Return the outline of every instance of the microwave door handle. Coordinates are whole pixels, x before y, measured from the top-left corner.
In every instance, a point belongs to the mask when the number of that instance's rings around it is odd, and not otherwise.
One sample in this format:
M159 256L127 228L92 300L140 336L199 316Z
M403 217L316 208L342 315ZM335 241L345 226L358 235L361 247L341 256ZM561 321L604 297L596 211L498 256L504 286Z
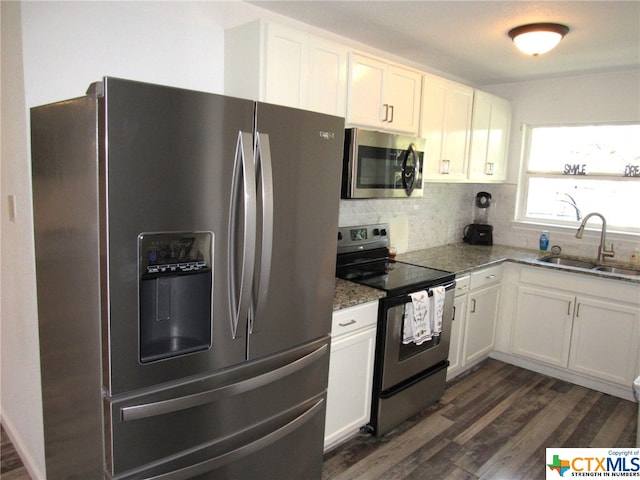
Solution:
M402 164L402 179L403 187L407 196L410 196L414 189L415 185L415 179L416 171L414 166L414 170L407 175L407 163L411 154L415 160L417 153L413 144L411 144L404 153L404 156Z

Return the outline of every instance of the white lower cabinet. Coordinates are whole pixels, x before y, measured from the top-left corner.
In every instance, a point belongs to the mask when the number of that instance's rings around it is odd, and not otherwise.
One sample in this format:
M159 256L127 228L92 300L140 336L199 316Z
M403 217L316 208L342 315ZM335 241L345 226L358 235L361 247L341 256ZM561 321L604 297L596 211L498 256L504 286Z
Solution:
M579 374L586 378L600 380L622 387L629 387L640 371L640 285L635 284L523 266L514 314L514 323L511 350L512 354Z
M378 302L375 301L337 311L333 315L332 335L324 445L325 451L355 433L370 420L375 345Z
M528 286L518 287L517 310L512 348L513 353L560 367L567 367L571 340L574 295Z
M467 275L456 279L456 283L454 303L454 313L450 338L449 357L450 364L447 370L447 379L451 379L461 372L464 363L462 358L464 334L466 322L466 315L469 286L469 276Z
M617 304L603 299L597 299L578 296L576 300L576 310L574 318L568 367L571 369L598 378L627 386L631 385L637 373L637 359L640 348L640 309Z
M494 347L495 333L500 293L502 273L502 265L471 273L464 338L463 356L464 366L470 366L487 357Z

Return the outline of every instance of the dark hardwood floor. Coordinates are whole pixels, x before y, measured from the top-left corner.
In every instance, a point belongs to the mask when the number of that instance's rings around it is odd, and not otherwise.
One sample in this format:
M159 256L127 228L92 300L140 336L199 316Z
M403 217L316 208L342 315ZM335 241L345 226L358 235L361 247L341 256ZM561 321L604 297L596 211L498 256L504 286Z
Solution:
M545 447L634 447L638 408L637 404L545 376L488 358L469 374L450 383L441 402L405 422L384 437L378 438L362 433L325 454L323 480L422 479L482 479L509 480L545 478Z
M494 360L488 359L468 373L450 383L441 402L405 422L385 436L378 438L362 432L325 455L323 480L391 480L472 479L511 480L545 478L545 447L634 447L638 408L637 404L558 380ZM30 479L6 435L2 429L1 480L26 480Z
M30 480L31 478L25 469L21 460L9 439L4 429L5 428L0 428L0 480Z

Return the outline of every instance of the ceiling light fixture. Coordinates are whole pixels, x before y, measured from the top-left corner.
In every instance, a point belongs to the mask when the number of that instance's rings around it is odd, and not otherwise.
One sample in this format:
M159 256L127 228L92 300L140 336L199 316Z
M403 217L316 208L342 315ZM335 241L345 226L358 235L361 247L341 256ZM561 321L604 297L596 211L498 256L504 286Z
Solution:
M535 56L546 53L555 47L560 41L569 31L569 27L561 24L551 23L538 23L534 24L529 24L513 28L508 33L518 49L527 54Z

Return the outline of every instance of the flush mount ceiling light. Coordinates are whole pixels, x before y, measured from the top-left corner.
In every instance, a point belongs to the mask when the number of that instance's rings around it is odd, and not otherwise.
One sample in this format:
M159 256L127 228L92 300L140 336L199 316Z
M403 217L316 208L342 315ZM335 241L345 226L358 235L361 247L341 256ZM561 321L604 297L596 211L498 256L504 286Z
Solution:
M555 47L569 30L567 26L561 24L551 23L537 23L535 24L529 24L513 28L508 33L518 49L527 54L535 56L548 52Z

